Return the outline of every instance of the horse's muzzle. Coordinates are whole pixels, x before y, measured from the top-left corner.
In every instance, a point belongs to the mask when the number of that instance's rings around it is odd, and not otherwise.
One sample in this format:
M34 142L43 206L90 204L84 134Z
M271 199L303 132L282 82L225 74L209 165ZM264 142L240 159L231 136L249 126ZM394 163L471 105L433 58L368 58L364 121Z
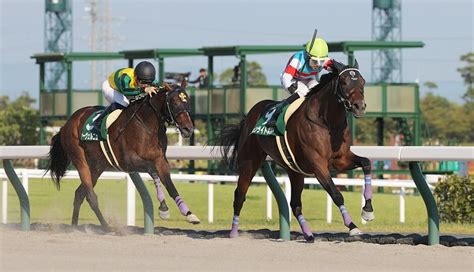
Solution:
M358 101L354 101L352 104L351 110L354 116L354 117L358 118L363 116L365 113L366 105L364 100L356 100Z
M191 137L192 133L193 135L194 127L180 127L179 129L182 136L182 137L187 138Z

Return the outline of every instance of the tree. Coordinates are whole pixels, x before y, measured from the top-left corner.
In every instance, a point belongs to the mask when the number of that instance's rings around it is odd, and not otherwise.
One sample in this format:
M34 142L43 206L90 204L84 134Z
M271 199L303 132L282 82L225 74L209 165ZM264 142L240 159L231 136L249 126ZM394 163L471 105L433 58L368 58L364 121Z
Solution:
M32 145L38 142L39 115L39 111L30 106L36 101L30 97L27 93L23 93L19 98L12 102L10 102L8 97L4 96L0 97L0 106L2 109L0 112L0 145Z
M466 62L466 66L457 69L461 74L463 78L465 83L468 87L467 91L466 92L463 96L463 98L466 102L470 103L474 103L474 91L473 87L474 77L474 52L469 52L469 53L462 55L460 58L461 61Z
M248 79L247 77L247 83L250 85L267 85L266 77L264 73L262 72L262 68L260 64L256 62L252 61L253 62L248 62L246 63ZM234 68L229 68L225 70L220 74L219 79L220 83L225 84L232 84L232 78L234 75Z

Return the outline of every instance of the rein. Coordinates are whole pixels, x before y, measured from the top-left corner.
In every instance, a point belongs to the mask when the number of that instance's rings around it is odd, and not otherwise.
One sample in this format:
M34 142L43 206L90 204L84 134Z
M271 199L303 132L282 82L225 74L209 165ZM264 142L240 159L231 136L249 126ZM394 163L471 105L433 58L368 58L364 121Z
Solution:
M336 82L335 85L334 94L336 97L338 102L342 104L347 112L351 111L352 104L349 100L348 98L343 91L342 88L339 83L339 79L342 74L349 71L356 71L360 73L358 69L356 68L347 68L343 70L335 77ZM329 129L329 124L324 120L318 119L320 118L314 119L312 119L308 112L309 104L310 103L307 103L304 115L307 120L321 127Z

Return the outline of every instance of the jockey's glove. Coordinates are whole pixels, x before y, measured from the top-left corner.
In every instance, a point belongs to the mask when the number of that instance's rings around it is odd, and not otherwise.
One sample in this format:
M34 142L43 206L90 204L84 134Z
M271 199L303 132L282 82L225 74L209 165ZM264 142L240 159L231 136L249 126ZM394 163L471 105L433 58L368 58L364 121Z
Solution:
M148 94L151 98L152 95L157 93L158 88L154 86L148 86L144 88L144 92Z
M292 94L296 91L298 86L296 82L292 84L287 88L290 93Z

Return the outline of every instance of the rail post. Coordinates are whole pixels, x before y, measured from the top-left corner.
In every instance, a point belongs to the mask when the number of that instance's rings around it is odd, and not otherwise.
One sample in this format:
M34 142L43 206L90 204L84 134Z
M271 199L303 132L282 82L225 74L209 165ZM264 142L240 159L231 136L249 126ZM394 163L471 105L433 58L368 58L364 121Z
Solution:
M428 245L434 245L439 244L439 218L437 206L434 198L427 184L425 179L422 174L420 167L417 162L410 161L409 164L410 172L415 183L422 197L426 207L428 215Z
M264 162L262 168L262 172L264 176L266 181L273 193L276 199L278 205L279 213L280 237L282 239L288 241L290 240L290 235L289 212L288 203L286 199L285 195L280 187L268 162Z
M153 207L153 203L148 191L145 186L143 181L140 176L138 172L129 173L129 174L134 184L141 197L143 205L144 211L144 234L154 234L154 220Z
M21 210L21 230L26 231L30 230L30 208L29 199L27 194L24 188L13 167L12 161L8 159L4 159L3 162L5 172L14 188L18 196L20 204Z

